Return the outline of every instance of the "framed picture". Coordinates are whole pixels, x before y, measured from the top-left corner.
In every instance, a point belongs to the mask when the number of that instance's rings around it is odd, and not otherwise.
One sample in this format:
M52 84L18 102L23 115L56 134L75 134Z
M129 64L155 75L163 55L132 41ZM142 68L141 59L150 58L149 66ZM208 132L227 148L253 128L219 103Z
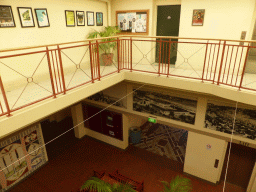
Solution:
M204 19L205 13L205 9L194 9L193 11L192 22L192 26L203 26Z
M37 18L38 27L48 27L50 26L49 19L47 11L47 9L45 8L41 9L35 9L36 18Z
M15 24L14 18L13 15L11 6L8 6L0 5L0 28L9 27L16 27Z
M94 12L87 11L87 26L94 26Z
M77 22L77 26L85 26L85 18L84 11L76 11Z
M75 26L75 16L74 11L66 10L65 10L66 24L67 27L70 27Z
M21 26L24 27L35 27L32 11L32 8L30 7L17 7L19 16L20 18Z
M96 12L96 25L99 26L103 26L103 13L101 12Z

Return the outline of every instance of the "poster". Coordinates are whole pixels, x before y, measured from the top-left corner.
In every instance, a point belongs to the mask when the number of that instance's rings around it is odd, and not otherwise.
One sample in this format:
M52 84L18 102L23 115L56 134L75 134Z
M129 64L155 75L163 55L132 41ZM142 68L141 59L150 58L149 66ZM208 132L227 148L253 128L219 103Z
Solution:
M34 25L34 21L32 13L32 9L28 7L29 8L23 7L18 7L19 16L20 18L22 28L23 27L32 27L36 26Z
M127 30L132 31L136 32L135 31L135 28L136 14L135 12L131 13L127 13L127 26L128 24Z
M205 11L204 9L196 9L194 10L193 11L192 22L192 26L203 26Z
M84 11L76 11L77 19L77 26L85 26L85 18Z
M15 24L12 12L11 6L0 6L0 28L3 27L15 27Z
M68 10L65 11L66 15L66 26L75 26L75 18L74 11L66 11Z
M127 31L127 27L128 29L127 24L127 14L125 13L119 13L118 16L118 26L121 30L122 31Z
M96 25L99 26L103 26L103 13L101 12L97 12L96 15Z
M38 27L48 27L50 26L49 22L48 13L47 15L47 10L45 9L35 9L36 17L37 17Z
M150 91L138 90L136 92L134 88L133 101L133 110L136 111L149 114L156 116L162 117L179 121L191 124L195 123L196 112L197 108L197 100L188 99L180 97L177 97L164 93Z
M5 140L0 143L0 182L1 186L0 191L5 191L29 175L40 167L48 161L48 159L45 148L41 128L39 124L38 124L12 137Z
M142 14L138 13L136 14L136 18L135 31L138 32L146 32L146 26L147 28L146 24L147 14Z
M94 12L91 12L87 11L87 25L90 26L94 26Z

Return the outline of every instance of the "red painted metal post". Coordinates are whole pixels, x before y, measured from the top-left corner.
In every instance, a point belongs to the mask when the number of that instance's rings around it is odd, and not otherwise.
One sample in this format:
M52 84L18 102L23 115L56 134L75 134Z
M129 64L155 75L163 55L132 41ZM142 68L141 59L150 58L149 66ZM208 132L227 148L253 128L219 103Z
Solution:
M168 69L167 74L167 78L169 74L170 63L170 60L171 48L172 43L171 42L169 38L169 46L168 59L168 67L167 71Z
M247 60L250 47L250 44L248 43L246 56L245 59L244 65L243 69L240 83L239 90L241 89L243 79L245 71L246 65Z
M66 88L64 74L63 66L61 54L61 50L58 44L57 46L58 52L60 65L60 69L62 78L62 82L64 94L66 94Z
M203 81L204 73L206 61L207 55L208 46L209 40L208 40L206 44L206 50L204 63L202 75L202 83Z
M101 78L100 73L100 65L99 52L99 47L98 40L96 40L96 44L97 54L97 60L98 68L99 80L100 82L100 76Z
M132 40L133 42L132 37L130 37L130 66L131 64L130 69L131 69L130 72L132 72Z
M159 43L160 47L159 54L159 62L158 73L160 77L160 70L161 56L161 51L162 39L160 39Z
M224 41L222 55L221 62L220 66L218 79L217 84L218 86L219 84L219 82L222 68L224 57L226 42L227 41ZM217 66L216 65L216 67L217 67Z
M120 48L120 40L118 36L117 41L117 60L118 68L118 72L120 72L120 62L119 58Z
M11 112L8 102L4 88L1 77L1 74L0 76L0 87L3 97L7 111L7 116L11 116L10 112Z
M91 73L92 83L94 83L93 71L92 58L92 54L93 54L91 46L91 41L89 41L89 45L90 59Z
M49 53L48 47L46 47L46 49L47 53L46 51L48 64L49 71L51 82L53 93L53 97L56 98L55 88L54 85L52 73L51 65Z
M214 85L215 76L218 62L219 52L221 43L221 39L219 42L219 46L217 56L215 68L214 72L213 83Z

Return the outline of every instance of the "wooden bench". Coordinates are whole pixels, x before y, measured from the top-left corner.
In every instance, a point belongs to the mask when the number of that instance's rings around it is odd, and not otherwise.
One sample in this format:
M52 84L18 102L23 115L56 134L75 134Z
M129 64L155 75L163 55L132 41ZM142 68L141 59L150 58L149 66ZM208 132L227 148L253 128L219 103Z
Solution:
M127 177L121 174L120 174L118 170L116 170L112 173L107 174L105 170L103 171L94 171L93 173L93 177L96 177L102 180L111 184L115 183L130 184L134 190L138 191L139 192L143 192L144 188L144 181L140 182ZM90 192L87 190L82 190L79 192Z

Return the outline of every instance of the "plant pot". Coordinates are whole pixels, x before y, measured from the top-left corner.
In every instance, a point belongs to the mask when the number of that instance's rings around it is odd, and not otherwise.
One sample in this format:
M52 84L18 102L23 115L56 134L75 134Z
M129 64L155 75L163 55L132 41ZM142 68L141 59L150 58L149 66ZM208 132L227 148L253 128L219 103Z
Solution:
M102 53L104 54L101 54L102 61L104 66L108 66L112 65L113 57L113 53L107 53L109 54Z

